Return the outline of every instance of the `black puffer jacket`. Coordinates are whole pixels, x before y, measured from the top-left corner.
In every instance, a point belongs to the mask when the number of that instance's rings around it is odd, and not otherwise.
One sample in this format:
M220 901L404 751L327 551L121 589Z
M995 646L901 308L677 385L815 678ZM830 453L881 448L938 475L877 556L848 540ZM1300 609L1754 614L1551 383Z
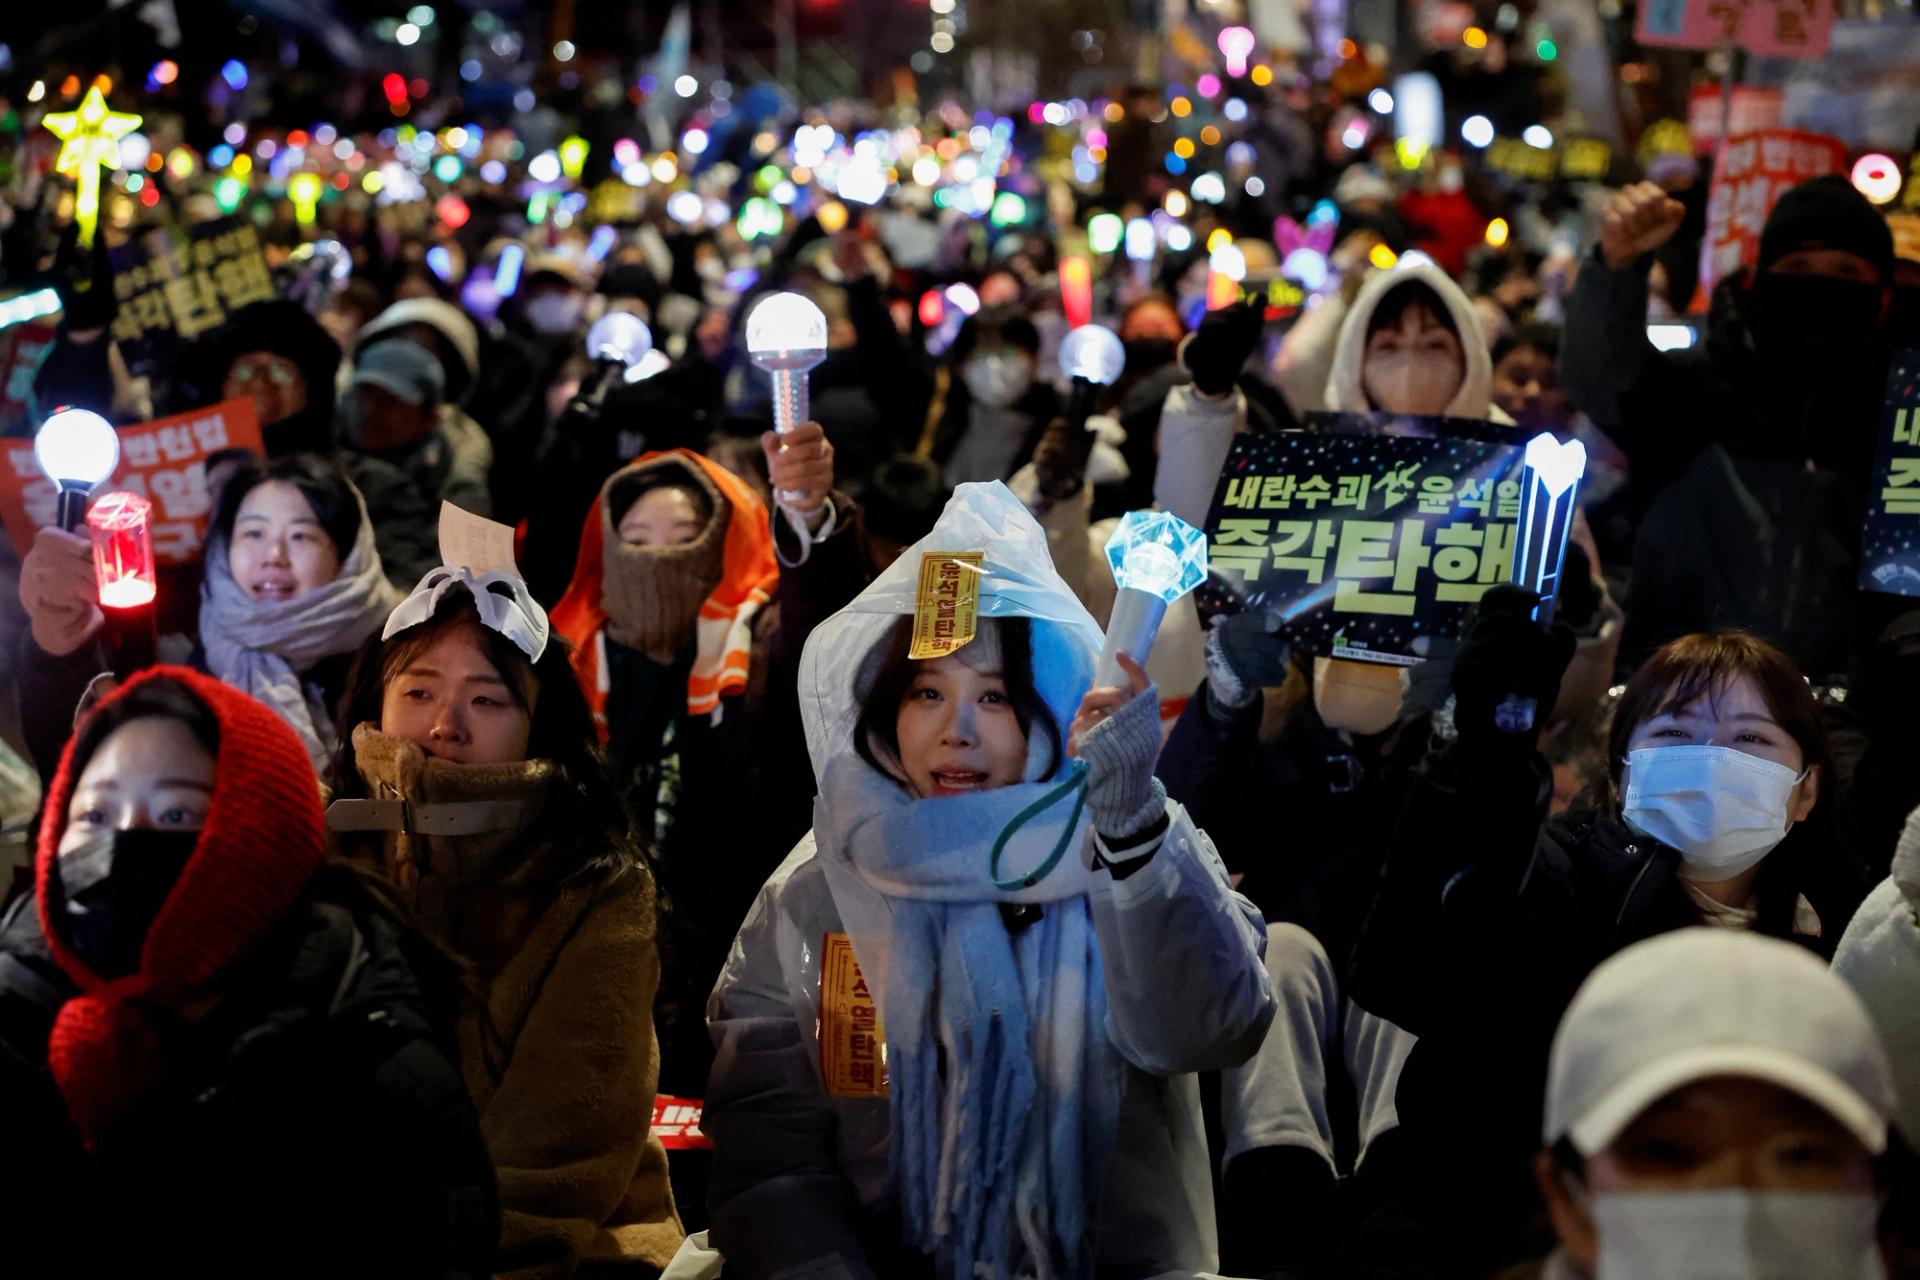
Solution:
M1421 1036L1405 1068L1396 1099L1407 1151L1404 1206L1434 1234L1433 1256L1469 1266L1517 1260L1542 1241L1526 1239L1527 1222L1538 1215L1529 1162L1539 1146L1548 1054L1559 1019L1581 983L1603 959L1638 941L1703 920L1679 879L1680 854L1633 831L1612 814L1544 822L1550 788L1543 760L1501 766L1460 760L1449 750L1432 755L1416 776L1387 860L1386 872L1350 967L1351 996L1363 1007ZM1866 890L1863 878L1818 811L1765 859L1757 886L1759 933L1797 940L1828 959Z
M0 1172L0 1214L7 1222L9 1274L91 1276L175 1273L202 1276L388 1277L427 1280L488 1275L499 1229L493 1177L475 1115L443 1032L452 992L430 996L418 975L435 963L342 872L325 872L331 887L314 891L240 968L237 981L203 1019L162 1029L170 1074L109 1145L92 1154L83 1150L46 1066L48 1033L73 987L47 951L33 899L18 899L0 921L0 1095L8 1099L5 1172Z

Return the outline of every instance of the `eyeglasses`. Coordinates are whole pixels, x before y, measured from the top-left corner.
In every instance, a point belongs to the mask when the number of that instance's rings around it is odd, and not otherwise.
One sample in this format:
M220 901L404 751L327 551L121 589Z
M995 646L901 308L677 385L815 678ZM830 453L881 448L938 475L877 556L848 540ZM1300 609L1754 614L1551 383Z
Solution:
M272 362L240 360L229 369L229 378L244 383L263 377L277 387L289 388L295 385L299 377L297 371L287 364L277 361Z

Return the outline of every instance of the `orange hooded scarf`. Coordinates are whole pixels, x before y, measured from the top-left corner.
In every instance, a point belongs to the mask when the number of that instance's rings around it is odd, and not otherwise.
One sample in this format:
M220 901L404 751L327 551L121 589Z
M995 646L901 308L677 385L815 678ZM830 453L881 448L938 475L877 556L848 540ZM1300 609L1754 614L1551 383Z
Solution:
M711 519L725 522L719 579L699 608L695 626L696 651L688 683L688 713L695 715L718 714L721 698L746 688L755 615L771 598L779 577L768 510L752 489L723 467L689 449L646 453L608 478L585 522L575 572L567 591L550 616L554 628L573 645L573 665L588 699L602 740L608 736L605 715L608 687L605 641L608 619L605 597L606 539L614 536L608 495L635 471L674 461L704 478L722 498Z

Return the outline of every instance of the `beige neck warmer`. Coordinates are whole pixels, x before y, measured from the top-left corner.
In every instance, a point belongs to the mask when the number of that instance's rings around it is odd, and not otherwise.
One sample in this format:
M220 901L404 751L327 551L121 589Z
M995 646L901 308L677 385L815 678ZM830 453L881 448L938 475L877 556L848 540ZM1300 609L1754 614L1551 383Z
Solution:
M466 949L459 925L464 899L513 887L536 871L535 842L526 838L543 813L561 770L553 761L539 760L483 765L453 763L434 758L410 741L382 733L370 722L356 727L352 736L356 767L374 801L405 801L411 821L377 829L382 868L408 907L450 944ZM438 823L457 826L463 834L424 834Z
M603 605L607 614L606 633L613 641L647 655L676 655L691 641L701 606L720 582L731 504L703 472L671 456L615 475L604 488L600 505L603 543ZM648 547L625 543L617 532L618 519L634 499L635 481L660 468L672 468L675 480L705 494L715 513L693 543L674 547Z

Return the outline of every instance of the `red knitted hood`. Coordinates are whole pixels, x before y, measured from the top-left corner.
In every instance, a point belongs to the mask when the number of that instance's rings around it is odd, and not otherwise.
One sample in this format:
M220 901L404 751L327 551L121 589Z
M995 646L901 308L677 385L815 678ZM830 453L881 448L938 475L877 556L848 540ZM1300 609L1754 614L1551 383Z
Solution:
M61 1008L51 1036L48 1064L77 1126L90 1147L163 1071L150 1011L172 1008L205 994L208 984L262 941L290 910L324 859L324 826L317 779L299 738L280 716L255 699L199 672L163 665L142 673L101 702L102 709L154 680L172 680L210 710L220 730L214 782L205 825L190 857L147 932L137 971L111 980L99 978L67 944L63 924L49 905L59 843L77 776L71 739L46 797L37 850L36 885L43 932L53 956L82 993Z

